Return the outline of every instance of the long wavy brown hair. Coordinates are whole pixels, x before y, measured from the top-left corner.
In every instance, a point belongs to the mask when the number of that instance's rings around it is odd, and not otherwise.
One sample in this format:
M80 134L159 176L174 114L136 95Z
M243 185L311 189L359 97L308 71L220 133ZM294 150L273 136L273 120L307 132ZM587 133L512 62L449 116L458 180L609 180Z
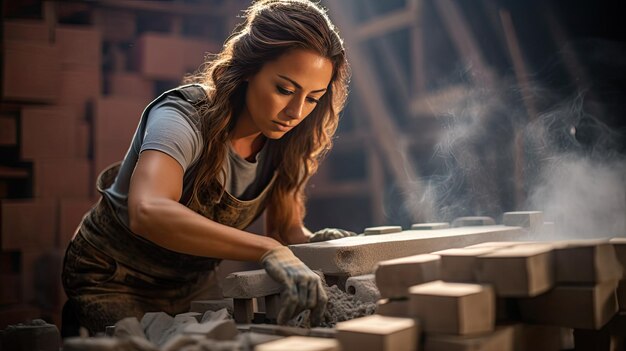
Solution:
M333 74L326 92L312 112L298 125L278 140L268 140L278 174L270 196L270 204L278 232L269 234L281 234L288 227L294 215L300 215L300 219L304 218L304 188L307 181L317 170L320 161L332 145L332 138L336 130L340 113L346 101L349 76L349 69L342 40L323 9L315 3L305 0L262 0L252 4L245 12L245 21L236 27L234 32L226 41L222 51L205 64L198 75L187 80L201 83L207 88L208 100L199 110L202 117L201 129L206 145L200 157L199 169L194 184L192 201L199 205L198 193L217 183L227 151L227 142L237 117L243 109L246 85L245 79L257 73L265 63L272 61L292 49L302 49L311 50L330 60L333 66ZM294 200L298 207L293 208Z

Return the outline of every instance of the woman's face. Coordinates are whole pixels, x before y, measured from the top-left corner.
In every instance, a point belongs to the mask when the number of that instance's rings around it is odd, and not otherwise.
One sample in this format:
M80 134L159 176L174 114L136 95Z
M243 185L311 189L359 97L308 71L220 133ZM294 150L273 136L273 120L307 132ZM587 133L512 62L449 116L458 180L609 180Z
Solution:
M255 133L259 132L271 139L278 139L297 125L312 112L320 98L324 95L331 79L333 68L331 61L312 51L301 49L297 49L287 52L274 61L266 63L259 72L249 78L244 108L238 120L238 124L242 125L249 132Z

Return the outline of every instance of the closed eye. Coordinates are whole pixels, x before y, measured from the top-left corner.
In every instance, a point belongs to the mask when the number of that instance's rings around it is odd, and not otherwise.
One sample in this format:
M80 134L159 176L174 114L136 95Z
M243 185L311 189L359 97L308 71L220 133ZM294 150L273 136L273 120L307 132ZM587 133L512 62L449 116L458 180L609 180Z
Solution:
M307 97L307 102L308 102L312 104L317 104L319 103L319 99L316 99L311 97Z
M284 88L280 86L278 86L276 87L278 92L283 95L290 95L294 94L294 92Z

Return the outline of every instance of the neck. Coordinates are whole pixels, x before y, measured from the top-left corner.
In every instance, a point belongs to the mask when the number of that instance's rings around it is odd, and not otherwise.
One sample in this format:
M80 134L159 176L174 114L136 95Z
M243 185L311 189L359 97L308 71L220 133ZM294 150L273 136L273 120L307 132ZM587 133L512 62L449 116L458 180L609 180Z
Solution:
M256 155L264 145L266 139L259 130L248 123L246 123L247 119L240 115L230 135L230 142L235 152L243 158L249 161L253 161Z

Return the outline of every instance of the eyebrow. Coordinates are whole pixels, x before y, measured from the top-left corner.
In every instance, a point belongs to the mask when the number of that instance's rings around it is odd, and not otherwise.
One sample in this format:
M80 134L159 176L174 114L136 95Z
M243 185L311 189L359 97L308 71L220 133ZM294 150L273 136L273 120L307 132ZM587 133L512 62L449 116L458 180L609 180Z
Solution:
M278 75L278 77L279 77L290 82L299 89L302 89L302 86L295 81L286 76L282 75ZM323 92L327 90L325 87L324 89L322 89L311 91L311 93Z

